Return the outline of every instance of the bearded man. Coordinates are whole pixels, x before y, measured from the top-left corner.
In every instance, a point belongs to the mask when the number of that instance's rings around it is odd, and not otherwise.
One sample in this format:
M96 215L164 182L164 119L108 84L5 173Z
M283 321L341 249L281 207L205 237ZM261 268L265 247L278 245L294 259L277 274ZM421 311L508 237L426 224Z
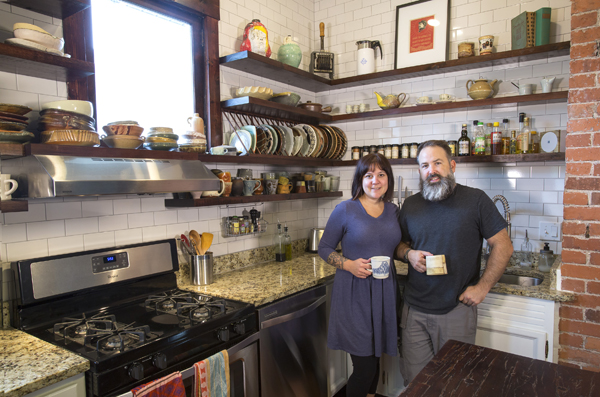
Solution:
M445 141L431 140L420 144L417 155L420 177L420 193L406 199L397 217L402 231L402 241L396 249L396 258L408 262L408 280L404 293L404 305L400 322L402 333L403 376L409 383L449 339L475 344L478 306L503 273L513 252L512 244L506 230L507 224L489 197L481 190L457 184L454 175L456 164L451 158L451 150ZM426 275L426 256L445 255L447 275ZM484 237L492 250L485 269L481 276L481 256Z

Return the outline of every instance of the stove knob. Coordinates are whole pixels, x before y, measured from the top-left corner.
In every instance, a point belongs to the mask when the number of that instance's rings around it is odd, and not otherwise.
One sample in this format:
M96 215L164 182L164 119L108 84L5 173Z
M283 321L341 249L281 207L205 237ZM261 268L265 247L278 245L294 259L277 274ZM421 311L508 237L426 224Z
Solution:
M144 368L142 364L135 362L134 363L133 362L129 368L129 369L128 373L131 378L138 380L140 380L144 378Z
M223 327L218 330L218 339L221 341L228 341L229 339L229 331L227 327Z
M245 324L241 322L234 324L234 332L235 332L239 335L243 335L245 332Z
M157 353L153 358L152 362L154 366L160 369L165 369L167 366L167 358L165 354L163 353Z

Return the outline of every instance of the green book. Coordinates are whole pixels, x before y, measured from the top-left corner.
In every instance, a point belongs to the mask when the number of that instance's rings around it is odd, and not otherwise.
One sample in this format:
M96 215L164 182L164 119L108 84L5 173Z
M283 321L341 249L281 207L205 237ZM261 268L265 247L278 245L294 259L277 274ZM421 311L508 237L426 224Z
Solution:
M537 46L547 44L549 44L550 33L551 15L551 7L544 7L536 11L535 37L535 45Z
M535 46L535 38L536 12L524 12L511 20L511 49L514 50Z

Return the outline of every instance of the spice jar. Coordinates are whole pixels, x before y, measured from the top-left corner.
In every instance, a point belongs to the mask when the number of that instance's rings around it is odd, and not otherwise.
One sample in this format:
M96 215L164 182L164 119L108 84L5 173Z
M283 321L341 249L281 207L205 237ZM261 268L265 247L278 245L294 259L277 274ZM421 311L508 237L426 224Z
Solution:
M415 142L410 144L410 158L417 158L418 147L418 143Z
M356 146L354 147L352 147L352 160L359 160L361 156L361 151L360 147Z
M392 144L392 159L398 159L399 157L399 146L398 144L394 144L393 146Z
M383 145L378 145L377 148L377 152L383 156L385 156L385 150Z
M405 159L410 157L409 156L410 145L406 143L405 143L401 145L401 158Z
M384 146L384 155L386 158L387 159L391 159L392 157L392 148L391 144L388 144Z
M451 155L453 156L457 156L457 152L456 149L457 145L457 141L453 140L448 140L450 141L447 141L449 147L451 151Z
M369 154L369 146L363 146L362 149L362 157L363 157Z
M369 148L369 153L376 153L377 151L377 146L375 145L371 145Z

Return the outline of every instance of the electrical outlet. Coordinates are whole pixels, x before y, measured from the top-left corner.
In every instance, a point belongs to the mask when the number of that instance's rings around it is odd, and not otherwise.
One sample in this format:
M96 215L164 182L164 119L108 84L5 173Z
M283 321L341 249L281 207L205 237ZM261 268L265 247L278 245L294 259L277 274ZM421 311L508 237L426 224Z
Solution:
M560 241L561 237L561 223L541 222L539 224L539 236L540 240L547 241Z

